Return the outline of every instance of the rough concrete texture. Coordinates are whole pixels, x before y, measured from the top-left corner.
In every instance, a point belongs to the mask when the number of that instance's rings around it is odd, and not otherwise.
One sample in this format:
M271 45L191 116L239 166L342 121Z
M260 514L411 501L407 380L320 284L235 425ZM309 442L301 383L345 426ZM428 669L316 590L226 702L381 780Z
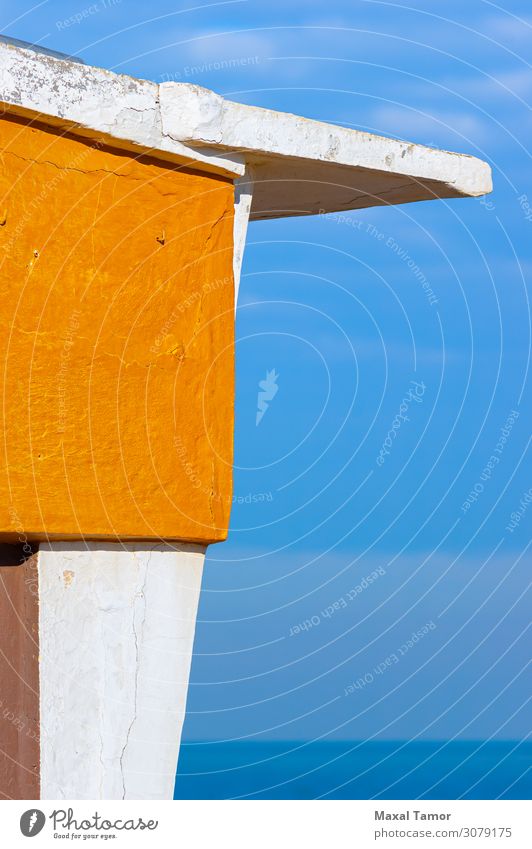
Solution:
M0 293L4 331L0 338L3 401L1 423L4 436L0 450L0 539L15 539L21 526L29 539L68 538L177 539L209 543L226 537L231 497L233 397L233 183L226 178L192 171L91 144L4 116L0 121L0 144L3 166L0 176Z
M41 799L172 799L182 725L184 716L196 616L205 550L197 546L160 546L153 548L141 545L53 543L40 545L39 561L40 599L40 714L42 734L41 765Z
M439 198L477 196L491 191L491 170L485 162L472 157L315 121L299 116L232 102L205 88L185 83L153 83L33 53L13 46L0 44L0 96L8 108L30 115L41 113L64 127L71 127L75 132L104 134L123 146L132 145L158 150L160 155L195 159L198 167L224 170L234 176L253 166L254 186L251 217L255 219L311 214Z
M211 91L191 84L169 82L160 85L160 108L164 134L191 145L245 153L247 165L253 167L254 185L251 219L271 218L400 203L443 197L477 196L491 191L491 169L486 163L474 157L440 150L307 119L303 117L228 101Z
M243 259L247 232L252 202L253 188L253 180L250 172L247 175L235 181L234 227L233 248L234 252L233 259L233 268L235 291L235 308L238 296Z
M35 118L40 114L60 128L89 136L105 136L107 141L114 139L124 147L157 150L161 158L165 155L183 164L198 164L205 170L234 175L244 173L242 158L195 150L165 134L162 128L159 101L159 86L154 83L46 55L37 54L31 50L0 42L0 100L9 108L21 115Z

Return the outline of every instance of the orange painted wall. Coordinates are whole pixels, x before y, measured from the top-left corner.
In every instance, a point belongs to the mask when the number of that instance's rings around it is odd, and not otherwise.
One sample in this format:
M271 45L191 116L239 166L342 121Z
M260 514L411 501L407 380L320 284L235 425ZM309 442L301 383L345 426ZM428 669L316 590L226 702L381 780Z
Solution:
M93 538L161 538L208 542L226 538L230 507L233 424L233 184L226 179L119 152L4 116L0 121L0 311L3 326L0 336L1 439L0 448L0 539Z

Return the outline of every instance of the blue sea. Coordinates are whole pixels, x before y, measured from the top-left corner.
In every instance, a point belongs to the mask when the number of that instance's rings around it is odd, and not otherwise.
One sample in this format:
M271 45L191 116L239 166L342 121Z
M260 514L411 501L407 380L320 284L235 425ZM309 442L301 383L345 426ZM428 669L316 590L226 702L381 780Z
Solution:
M496 799L530 799L532 792L532 744L524 742L374 742L356 741L318 742L184 742L181 748L174 799L225 799L238 798L261 799Z

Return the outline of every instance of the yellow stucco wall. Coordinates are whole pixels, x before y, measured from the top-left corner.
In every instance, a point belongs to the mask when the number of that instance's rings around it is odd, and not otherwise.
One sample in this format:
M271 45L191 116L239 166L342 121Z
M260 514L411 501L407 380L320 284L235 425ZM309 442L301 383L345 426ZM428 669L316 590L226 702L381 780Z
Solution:
M0 448L0 538L162 538L209 542L226 537L230 503L233 424L233 284L232 269L233 185L228 180L112 150L4 115L0 120L0 310L3 328L0 335L1 439Z

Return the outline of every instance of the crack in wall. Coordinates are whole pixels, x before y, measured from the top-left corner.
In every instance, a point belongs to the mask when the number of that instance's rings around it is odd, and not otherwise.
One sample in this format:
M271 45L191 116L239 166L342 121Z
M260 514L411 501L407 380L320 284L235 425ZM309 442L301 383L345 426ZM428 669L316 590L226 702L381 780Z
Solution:
M136 591L133 603L132 624L132 628L135 647L135 674L134 681L133 714L126 734L126 738L120 755L119 762L120 773L122 782L122 799L126 799L126 778L124 770L124 759L131 735L132 730L138 715L138 707L137 703L138 693L138 684L140 664L140 651L142 644L143 629L146 616L146 598L145 594L151 560L153 552L149 552L148 558L142 572L144 572L140 589ZM137 602L138 598L142 599L142 610L139 631L137 631L136 620L138 611L140 606ZM134 555L136 562L139 563L136 552Z

